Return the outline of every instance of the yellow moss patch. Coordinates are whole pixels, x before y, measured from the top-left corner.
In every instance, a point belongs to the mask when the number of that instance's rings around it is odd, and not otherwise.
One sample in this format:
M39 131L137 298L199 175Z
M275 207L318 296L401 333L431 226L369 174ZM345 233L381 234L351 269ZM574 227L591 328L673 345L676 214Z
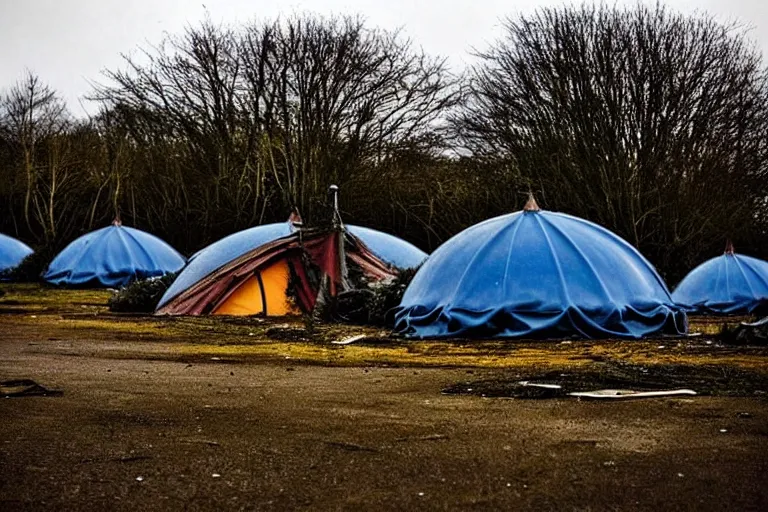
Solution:
M158 323L135 322L125 321L111 321L96 319L79 319L65 318L55 320L59 327L67 329L76 329L81 330L88 329L135 334L140 335L155 335L162 336L163 325ZM43 320L50 320L45 318Z
M41 287L37 284L14 284L2 284L0 287L6 294L0 298L0 311L47 311L66 312L81 311L85 309L93 311L107 311L107 302L112 293L108 290L71 290Z
M306 363L339 365L344 366L377 365L418 366L429 367L485 367L490 368L539 367L575 367L590 363L588 358L558 357L550 351L527 349L509 351L504 354L487 354L480 350L467 349L455 350L453 347L422 343L416 348L408 346L332 346L303 343L272 343L267 342L254 345L237 345L217 346L193 344L179 344L174 347L174 352L183 356L202 356L228 358L259 358L293 360Z
M689 331L692 333L699 333L703 335L714 336L720 334L725 327L732 329L736 328L741 322L752 322L758 319L750 316L725 316L721 317L711 316L689 316Z

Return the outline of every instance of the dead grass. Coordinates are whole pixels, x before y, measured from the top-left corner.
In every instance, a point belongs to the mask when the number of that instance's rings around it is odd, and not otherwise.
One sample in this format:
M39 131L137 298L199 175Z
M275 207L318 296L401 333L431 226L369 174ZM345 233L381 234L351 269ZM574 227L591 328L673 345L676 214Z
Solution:
M30 285L2 285L7 294L0 299L0 324L9 323L32 326L41 332L72 333L75 339L101 340L105 343L126 343L123 350L110 349L114 357L146 357L164 359L222 359L238 361L265 360L341 366L386 366L463 367L539 369L577 369L603 362L615 362L642 365L698 365L732 367L768 372L765 361L768 349L753 347L734 348L716 345L711 336L685 339L661 339L637 341L481 341L475 340L411 341L393 337L387 332L373 327L338 324L309 324L300 318L269 319L234 317L163 317L111 314L105 306L111 292L103 290L59 290ZM342 346L331 343L361 333L367 337L359 343ZM708 319L694 323L694 329L710 329L714 322Z
M715 336L719 334L726 328L733 329L743 322L751 322L756 320L757 318L749 316L725 316L721 317L713 316L704 316L698 315L696 316L689 316L689 331L692 333L699 333L708 336Z
M51 312L60 313L89 311L94 313L107 311L107 301L112 292L108 290L70 290L44 287L37 284L1 284L0 288L7 293L0 298L0 313Z

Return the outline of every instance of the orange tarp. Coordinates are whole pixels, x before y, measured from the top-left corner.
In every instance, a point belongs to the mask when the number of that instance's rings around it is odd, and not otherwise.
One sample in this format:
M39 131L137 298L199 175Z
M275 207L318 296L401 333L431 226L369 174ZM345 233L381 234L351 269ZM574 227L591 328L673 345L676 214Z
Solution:
M272 316L280 316L299 313L291 304L286 295L290 274L286 259L280 259L264 269L260 273L261 280L264 286L264 296L266 300L266 314ZM262 291L258 278L254 275L248 279L221 304L213 313L217 315L226 315L243 316L260 314L264 313L264 307L262 303Z

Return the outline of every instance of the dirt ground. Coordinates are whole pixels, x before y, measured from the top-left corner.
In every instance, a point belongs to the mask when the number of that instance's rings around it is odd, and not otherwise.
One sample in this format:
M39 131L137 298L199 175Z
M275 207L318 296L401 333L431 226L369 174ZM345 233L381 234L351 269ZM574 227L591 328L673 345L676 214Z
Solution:
M164 319L106 315L103 292L64 292L5 286L7 294L0 298L0 381L25 377L64 393L59 397L19 397L0 400L0 510L447 510L768 510L768 351L755 347L724 348L709 338L631 342L410 343L386 339L386 333L357 327L313 327L299 322L221 319ZM508 382L558 374L600 375L609 368L627 368L656 375L686 368L678 383L705 390L700 396L605 403L562 397L545 400L489 398L470 393L444 394L443 389ZM358 333L368 334L372 341L341 347L328 342Z

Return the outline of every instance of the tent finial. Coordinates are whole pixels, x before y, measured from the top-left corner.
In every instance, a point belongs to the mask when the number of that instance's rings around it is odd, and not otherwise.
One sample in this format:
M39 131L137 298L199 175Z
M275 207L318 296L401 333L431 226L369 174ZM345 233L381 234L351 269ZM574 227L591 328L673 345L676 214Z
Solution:
M303 221L301 216L297 207L293 207L289 216L288 221L293 227L299 228L303 225Z
M119 211L117 211L112 223L113 226L122 226L122 222L121 220Z
M528 199L523 209L524 211L529 212L536 212L541 210L534 197L533 193L529 191Z
M727 255L733 255L735 251L734 246L731 240L729 239L728 239L726 244L725 253Z

